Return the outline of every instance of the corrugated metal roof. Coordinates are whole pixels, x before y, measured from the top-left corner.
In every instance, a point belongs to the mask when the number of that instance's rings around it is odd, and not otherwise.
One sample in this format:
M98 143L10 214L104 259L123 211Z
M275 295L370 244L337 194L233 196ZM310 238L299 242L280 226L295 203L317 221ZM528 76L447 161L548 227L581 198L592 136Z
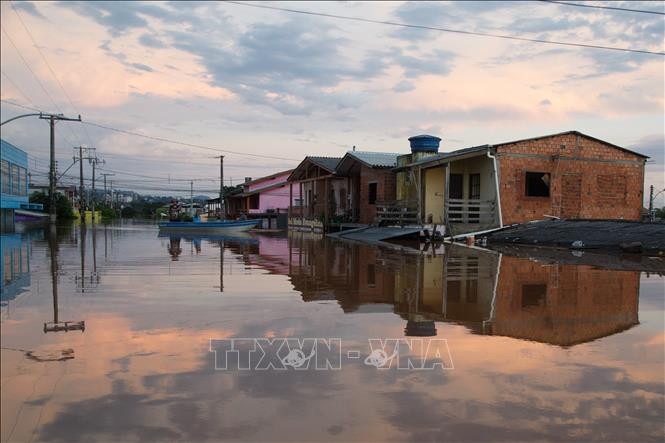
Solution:
M331 157L313 156L309 156L305 158L308 159L312 162L325 169L331 172L334 172L337 165L341 159L340 157Z
M397 157L401 154L397 153L373 152L366 151L350 151L346 153L352 156L371 167L396 167Z

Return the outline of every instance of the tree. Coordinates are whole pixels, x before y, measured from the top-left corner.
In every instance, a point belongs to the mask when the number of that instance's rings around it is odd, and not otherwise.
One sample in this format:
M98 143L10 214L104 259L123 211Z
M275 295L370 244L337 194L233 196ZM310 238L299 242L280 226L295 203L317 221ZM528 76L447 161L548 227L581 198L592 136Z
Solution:
M56 217L60 220L70 220L75 218L71 204L67 198L61 193L56 193ZM32 203L39 203L43 205L44 212L49 213L50 211L50 200L47 194L40 192L35 192L30 195L29 201Z

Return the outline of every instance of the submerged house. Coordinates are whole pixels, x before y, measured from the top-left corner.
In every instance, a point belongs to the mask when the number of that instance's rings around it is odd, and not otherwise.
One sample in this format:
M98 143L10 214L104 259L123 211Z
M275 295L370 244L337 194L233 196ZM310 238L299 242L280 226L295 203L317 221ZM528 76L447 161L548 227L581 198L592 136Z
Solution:
M308 156L294 169L288 177L289 195L296 195L301 196L299 200L290 199L295 203L290 207L288 224L291 229L302 230L310 230L322 232L332 221L345 220L348 216L348 205L347 207L349 185L346 177L339 176L336 172L336 168L341 158L337 157L328 157Z
M618 219L639 220L643 196L644 165L648 157L602 140L574 131L561 133L497 144L473 147L446 153L438 153L440 138L423 135L410 138L412 153L398 158L398 165L394 170L397 175L397 203L405 209L413 208L417 214L417 223L446 224L454 235L540 219L550 216L574 219Z
M348 218L347 222L365 224L371 224L375 222L378 207L382 205L395 200L395 174L392 170L396 165L398 154L390 153L350 151L341 159L336 168L336 175L347 177Z

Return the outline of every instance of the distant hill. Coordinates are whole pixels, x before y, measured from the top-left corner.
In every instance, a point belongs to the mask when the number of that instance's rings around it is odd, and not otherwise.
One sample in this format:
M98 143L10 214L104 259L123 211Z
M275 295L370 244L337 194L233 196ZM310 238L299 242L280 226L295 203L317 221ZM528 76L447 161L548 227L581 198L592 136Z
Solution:
M193 197L193 200L198 201L205 201L210 199L210 197L205 195L197 195Z

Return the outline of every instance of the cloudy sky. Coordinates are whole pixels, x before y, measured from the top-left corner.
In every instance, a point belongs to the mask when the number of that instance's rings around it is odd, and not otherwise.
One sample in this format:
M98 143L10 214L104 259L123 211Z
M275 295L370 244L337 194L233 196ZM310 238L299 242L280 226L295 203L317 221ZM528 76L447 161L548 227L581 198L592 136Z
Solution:
M29 111L14 104L70 115L81 114L85 122L200 146L183 146L78 123L57 124L57 154L60 172L70 165L73 145L94 146L117 187L153 194L190 188L186 180L196 177L196 193L214 194L219 167L215 155L225 154L225 176L234 183L293 167L306 155L341 156L354 145L360 150L408 152L408 137L425 132L440 136L445 151L486 143L495 143L574 129L649 155L646 184L664 188L664 56L543 44L392 26L272 10L228 3L50 2L1 2L2 24L2 120ZM268 5L344 16L487 33L663 52L665 31L664 15L577 7L534 1L518 2L370 2L273 2ZM48 166L48 124L32 117L2 126L2 137L28 151L36 180ZM610 2L615 6L664 12L663 2Z

